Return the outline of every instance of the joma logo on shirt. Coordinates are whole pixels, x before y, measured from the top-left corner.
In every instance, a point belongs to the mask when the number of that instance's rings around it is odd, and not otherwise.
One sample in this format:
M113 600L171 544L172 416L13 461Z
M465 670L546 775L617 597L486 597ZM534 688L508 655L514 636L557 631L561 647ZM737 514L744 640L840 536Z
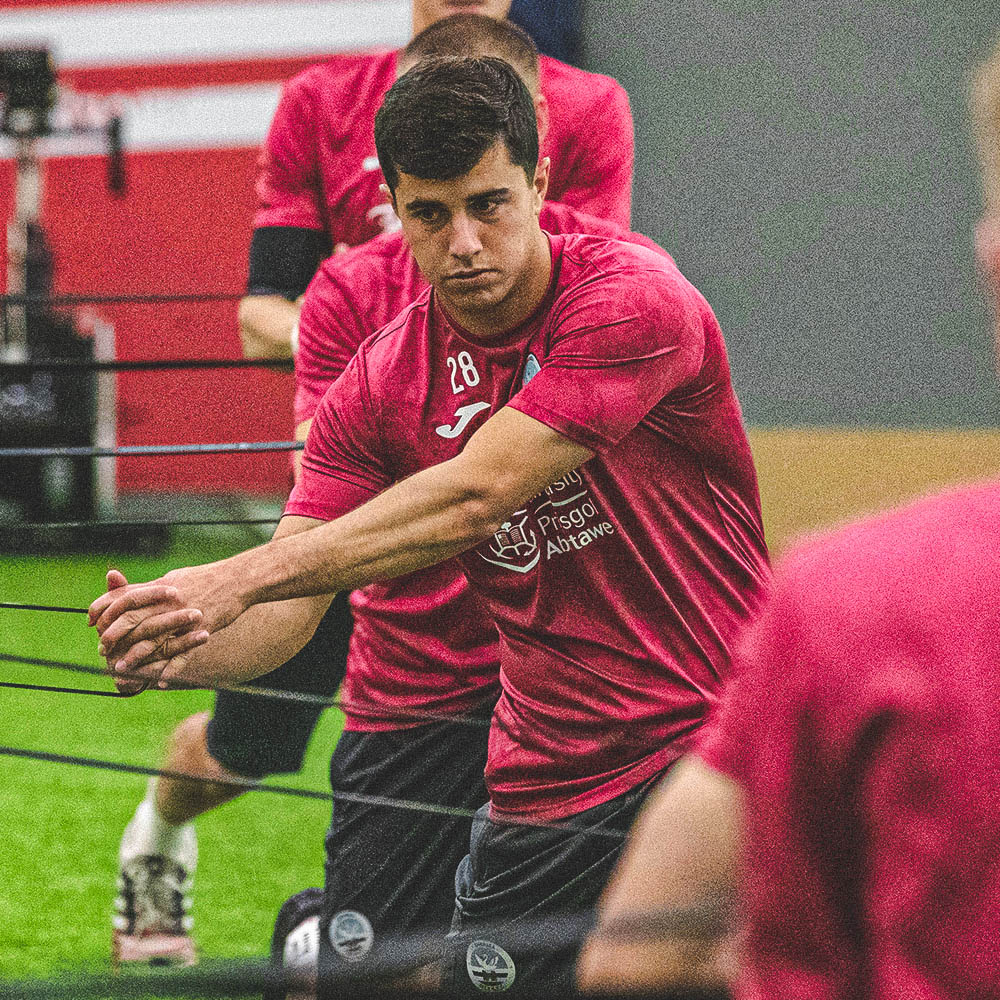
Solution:
M455 416L460 419L453 425L439 425L434 429L439 436L450 439L458 437L466 428L474 417L484 409L489 409L489 404L485 402L479 402L459 407L455 412Z

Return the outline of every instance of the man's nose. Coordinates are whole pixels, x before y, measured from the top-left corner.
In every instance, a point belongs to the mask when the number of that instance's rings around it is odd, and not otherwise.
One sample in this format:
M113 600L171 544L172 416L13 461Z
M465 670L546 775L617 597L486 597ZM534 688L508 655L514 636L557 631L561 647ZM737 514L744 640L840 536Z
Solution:
M479 223L464 213L460 213L453 217L450 244L450 251L453 256L460 258L469 259L473 257L483 248L479 235Z

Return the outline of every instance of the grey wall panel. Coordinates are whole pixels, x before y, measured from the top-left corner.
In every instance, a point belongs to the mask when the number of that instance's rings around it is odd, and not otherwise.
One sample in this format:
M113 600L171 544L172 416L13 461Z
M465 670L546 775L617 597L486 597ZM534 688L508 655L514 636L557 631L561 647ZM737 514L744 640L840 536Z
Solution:
M584 6L583 65L616 76L631 94L637 134L634 224L664 244L711 301L726 329L734 373L748 419L757 424L995 425L1000 422L1000 398L993 358L991 317L977 280L971 240L981 201L968 122L967 79L970 68L988 49L1000 25L997 8L932 0L886 3L846 0L836 5L706 0L650 3L588 1Z

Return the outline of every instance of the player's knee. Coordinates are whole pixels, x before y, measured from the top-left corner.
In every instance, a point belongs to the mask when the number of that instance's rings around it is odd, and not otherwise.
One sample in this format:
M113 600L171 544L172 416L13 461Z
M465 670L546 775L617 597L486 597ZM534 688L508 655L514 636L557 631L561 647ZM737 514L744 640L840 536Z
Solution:
M271 962L273 967L281 972L283 981L288 977L290 989L286 990L282 982L263 992L263 1000L312 1000L316 995L320 941L319 925L324 896L323 889L308 888L292 896L283 904L276 920L271 943Z
M207 729L211 716L209 712L202 712L187 717L177 724L171 735L170 742L170 756L179 755L189 759L207 754Z

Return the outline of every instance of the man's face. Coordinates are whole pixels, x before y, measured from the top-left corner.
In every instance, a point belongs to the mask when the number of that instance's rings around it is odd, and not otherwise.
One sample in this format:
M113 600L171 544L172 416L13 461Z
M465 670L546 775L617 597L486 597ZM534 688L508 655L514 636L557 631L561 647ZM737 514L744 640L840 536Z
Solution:
M416 34L437 21L452 15L462 13L478 14L498 19L506 19L513 0L413 0L413 33Z
M547 242L539 229L538 218L547 183L548 160L541 162L532 185L528 183L524 170L511 162L505 143L498 141L468 173L449 181L425 180L400 172L394 200L404 234L425 277L434 286L448 310L458 322L477 333L508 329L522 319L521 308L547 286L549 265Z

